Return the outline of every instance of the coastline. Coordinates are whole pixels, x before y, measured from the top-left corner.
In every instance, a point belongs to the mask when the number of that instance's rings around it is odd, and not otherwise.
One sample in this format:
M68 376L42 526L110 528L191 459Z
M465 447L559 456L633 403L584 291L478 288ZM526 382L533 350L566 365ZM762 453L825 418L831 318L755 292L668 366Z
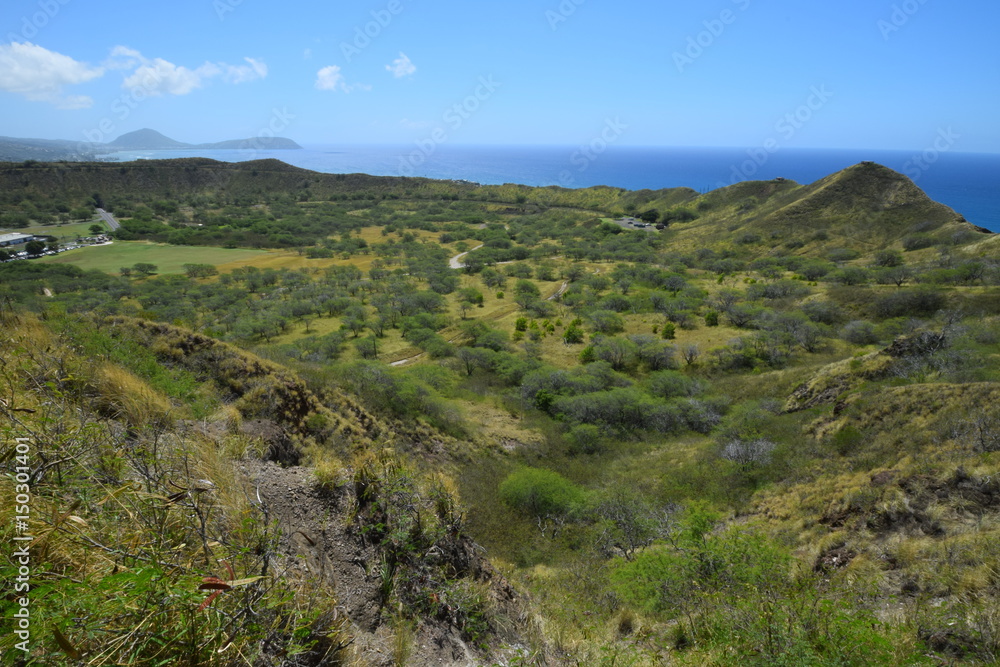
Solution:
M632 190L688 187L703 193L742 180L768 180L780 177L806 184L864 160L875 161L910 177L933 199L952 208L974 224L1000 233L1000 155L951 152L928 155L919 152L846 149L783 149L767 156L737 148L672 148L613 146L589 160L580 147L564 146L535 147L443 145L413 168L415 145L306 145L301 149L212 149L179 149L156 151L127 151L107 154L105 158L114 161L203 157L229 162L272 158L298 167L324 173L364 173L377 176L417 176L445 180L462 180L486 184L515 183L538 187L554 186L580 188L602 185Z

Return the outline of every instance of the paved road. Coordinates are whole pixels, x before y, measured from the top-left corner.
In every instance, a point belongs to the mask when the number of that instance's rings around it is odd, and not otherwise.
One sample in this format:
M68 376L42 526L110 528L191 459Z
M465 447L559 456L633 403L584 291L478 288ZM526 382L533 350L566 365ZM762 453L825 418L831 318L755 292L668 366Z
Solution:
M97 208L96 211L101 218L108 224L112 231L116 231L120 228L120 224L111 213L106 212L103 208Z

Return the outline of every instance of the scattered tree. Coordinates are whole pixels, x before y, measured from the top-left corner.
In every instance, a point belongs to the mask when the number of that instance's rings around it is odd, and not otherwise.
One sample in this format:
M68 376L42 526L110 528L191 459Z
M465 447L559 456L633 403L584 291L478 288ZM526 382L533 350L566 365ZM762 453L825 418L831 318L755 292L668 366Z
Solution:
M142 275L147 276L155 274L158 270L158 266L154 264L148 263L144 263L140 262L133 265L132 269L137 273Z

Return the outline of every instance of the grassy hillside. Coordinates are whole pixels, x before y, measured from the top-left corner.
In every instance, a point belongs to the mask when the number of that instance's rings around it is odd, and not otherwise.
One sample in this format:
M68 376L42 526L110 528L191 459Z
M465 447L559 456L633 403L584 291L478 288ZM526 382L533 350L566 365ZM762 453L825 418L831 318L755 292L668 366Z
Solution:
M298 199L329 199L338 195L356 199L376 197L404 197L444 199L455 197L469 198L471 192L484 200L517 203L522 196L537 204L589 208L611 208L628 204L640 205L651 203L674 205L691 199L695 192L685 188L663 191L631 191L603 187L572 190L557 187L537 188L516 185L484 186L463 182L397 177L378 177L361 174L323 174L291 166L277 160L267 159L236 163L223 163L203 158L178 159L121 163L0 164L0 188L15 189L27 195L57 191L75 201L83 201L97 193L111 202L213 193L232 199L241 198L258 199L270 194L290 195Z
M741 183L715 192L584 190L312 175L271 162L238 166L183 161L132 165L133 191L117 193L128 235L186 241L147 246L195 264L182 273L145 276L38 261L0 263L4 444L28 431L38 457L30 465L38 508L37 552L48 562L33 594L46 631L36 650L94 664L499 664L986 665L1000 658L998 623L1000 425L992 407L1000 397L1000 269L993 240L889 170L865 163L807 186L785 181ZM30 168L21 167L4 201L42 209ZM112 167L83 165L65 177L84 198ZM227 170L249 196L220 199L203 172ZM653 232L612 222L620 213L653 214L667 227ZM316 179L308 194L287 189L290 177ZM42 166L39 180L53 179L58 167Z
M0 641L0 653L9 664L119 664L318 665L369 664L377 652L397 661L450 659L455 649L477 662L488 654L503 655L502 643L522 641L517 596L463 532L450 480L416 473L372 440L391 435L354 402L332 390L318 398L288 371L223 344L174 327L124 319L100 323L67 317L44 323L31 316L3 310L3 380L12 390L0 406L3 460L33 470L27 483L30 530L15 529L13 502L3 508L3 541L30 534L30 575L22 592L31 599L31 651L23 653L10 633ZM279 494L273 485L283 469L270 469L260 460L296 461L304 457L311 467L282 479ZM14 475L0 481L5 498L15 498ZM14 582L19 566L4 560L4 580ZM12 618L16 597L3 601L5 617ZM450 637L438 650L432 644L438 636ZM331 539L322 552L307 546Z
M762 246L769 249L779 245L788 253L821 255L839 247L867 254L883 248L927 247L940 244L963 245L979 240L984 231L969 224L953 210L931 200L905 176L874 163L861 163L803 187L790 181L740 183L699 197L696 209L706 211L699 220L685 227L676 239L681 246L692 247L701 242L728 243L760 252Z

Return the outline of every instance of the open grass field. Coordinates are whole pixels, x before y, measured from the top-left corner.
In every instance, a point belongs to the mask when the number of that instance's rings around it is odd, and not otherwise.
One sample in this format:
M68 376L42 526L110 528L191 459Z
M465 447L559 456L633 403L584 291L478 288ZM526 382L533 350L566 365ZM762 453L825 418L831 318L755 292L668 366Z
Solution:
M107 231L108 229L107 225L98 219L93 219L88 221L57 225L36 225L21 229L11 230L3 230L3 233L9 232L13 232L36 235L37 236L55 236L59 242L64 244L74 240L79 237L84 237L92 235L89 229L92 224L100 224L103 229Z
M110 245L85 247L38 260L49 263L72 264L86 270L96 269L116 275L121 267L130 267L137 263L150 263L157 266L159 275L183 273L183 265L189 263L221 265L229 263L242 263L268 253L263 251L206 247L176 246L143 242L116 242Z

